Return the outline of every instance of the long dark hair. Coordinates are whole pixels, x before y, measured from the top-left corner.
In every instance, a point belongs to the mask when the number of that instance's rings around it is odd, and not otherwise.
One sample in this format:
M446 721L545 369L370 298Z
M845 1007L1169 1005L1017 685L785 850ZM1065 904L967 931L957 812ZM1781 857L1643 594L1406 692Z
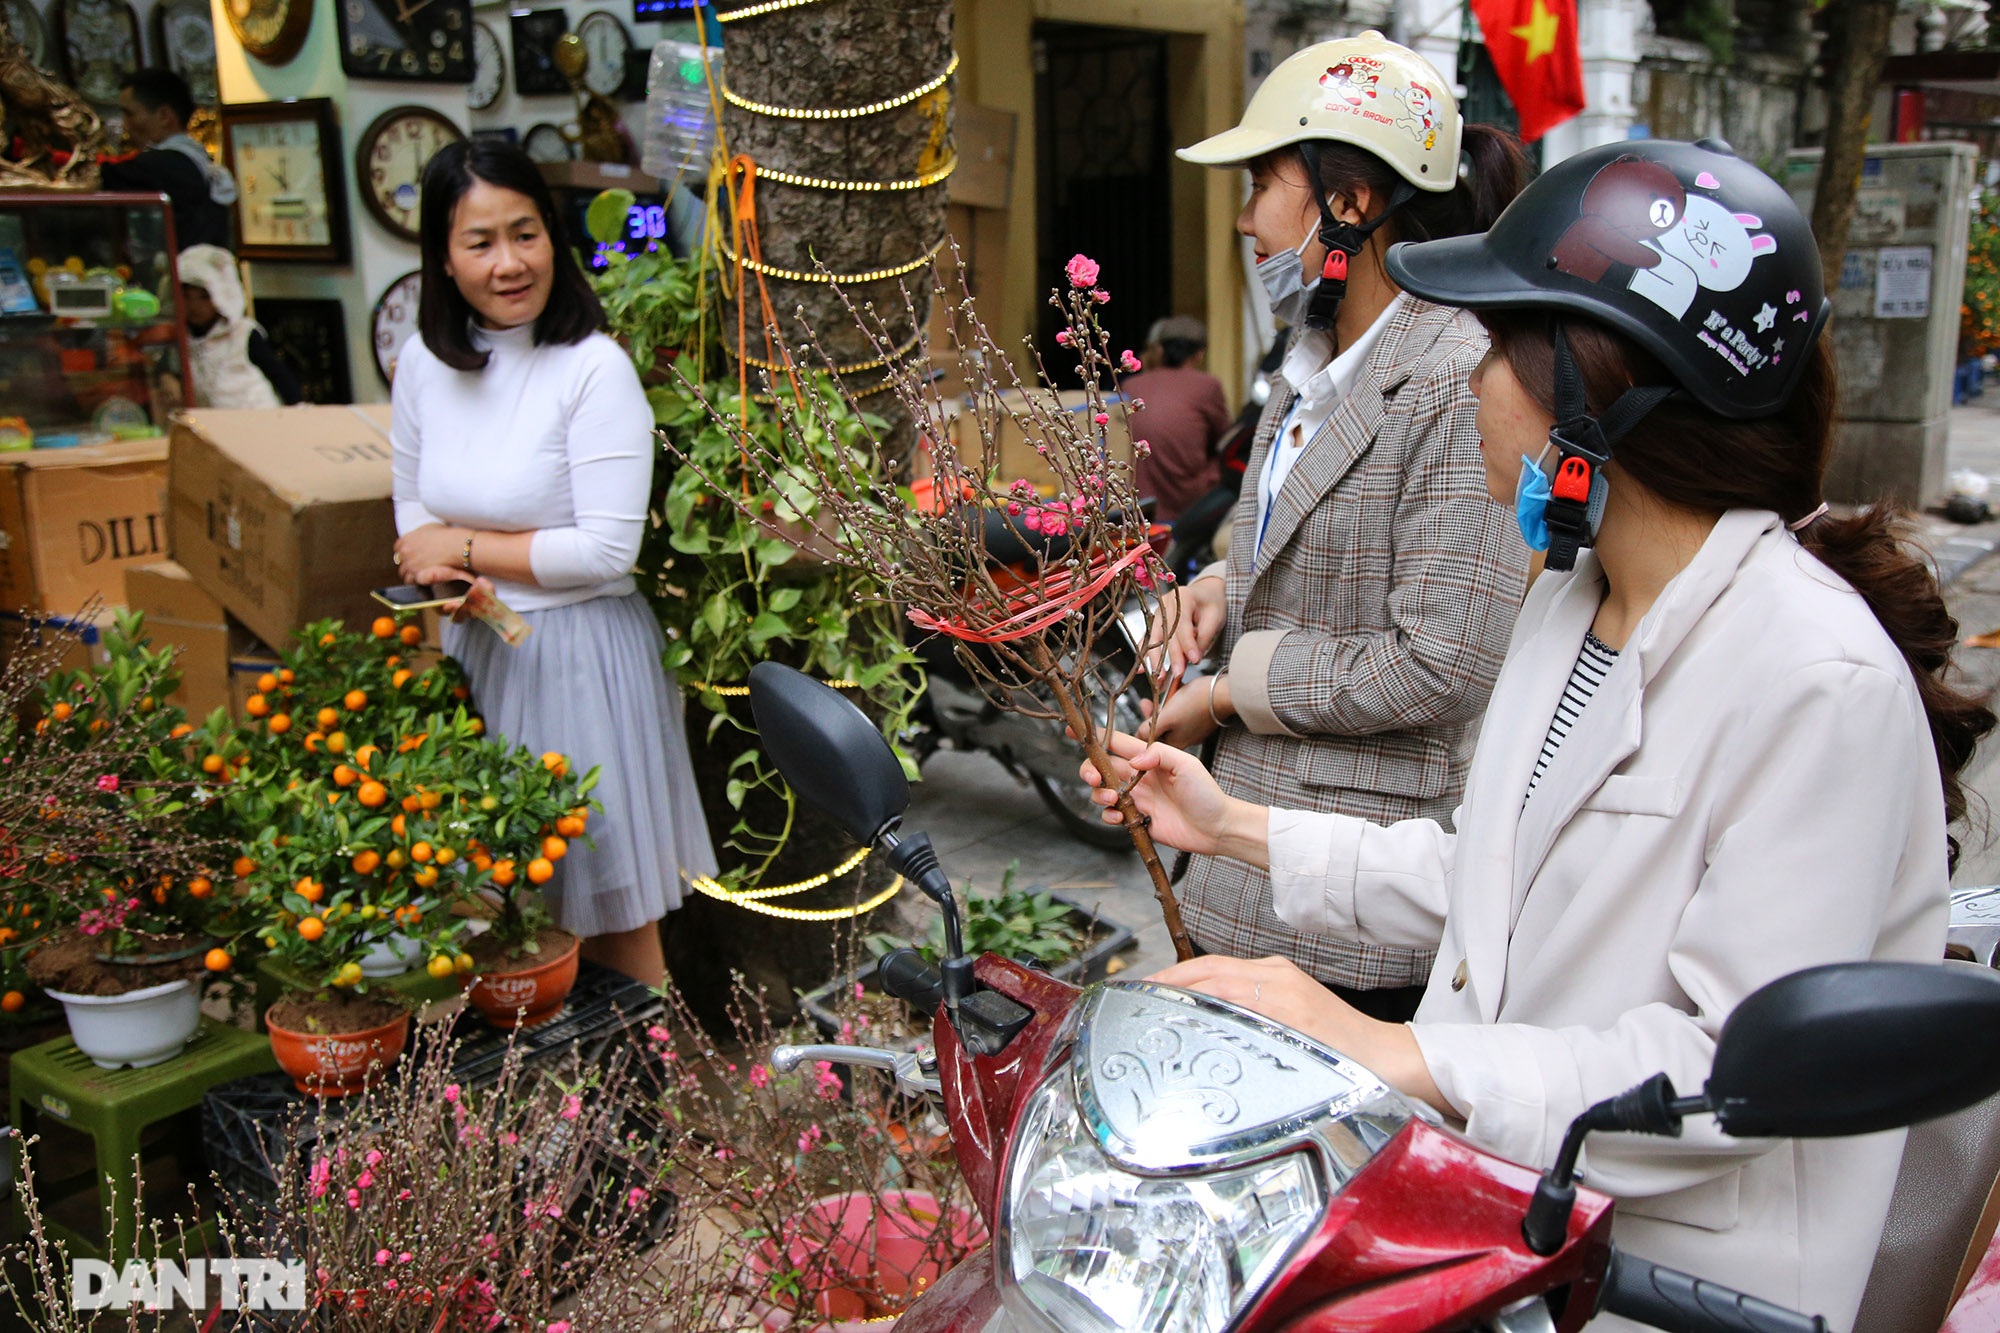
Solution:
M1421 241L1484 232L1524 187L1532 174L1526 157L1516 137L1491 125L1467 123L1462 128L1462 147L1470 156L1470 170L1447 192L1418 191L1380 230L1385 241ZM1374 199L1386 202L1401 178L1385 160L1358 145L1332 140L1312 140L1268 153L1258 164L1275 168L1283 162L1302 172L1321 200L1338 194L1353 200L1359 186L1366 186Z
M426 347L445 364L459 370L484 369L489 354L475 347L469 334L474 311L445 270L456 205L477 180L530 198L547 232L555 256L549 301L533 326L536 345L573 344L606 325L603 308L563 237L551 195L534 162L518 147L498 140L475 139L448 144L432 157L423 172L420 205L421 284L418 327Z
M1668 504L1704 512L1750 507L1771 510L1794 522L1820 507L1822 481L1834 445L1838 390L1836 365L1829 338L1820 338L1792 399L1779 414L1753 422L1723 419L1683 394L1667 399L1616 445L1612 478L1622 471ZM1809 523L1798 535L1803 546L1858 591L1908 663L1927 714L1941 774L1946 815L1953 824L1965 818L1968 800L1959 776L1996 720L1985 699L1956 688L1947 677L1958 629L1930 568L1910 552L1906 518L1892 505L1873 505L1847 517L1827 514ZM1604 412L1628 386L1674 382L1661 365L1635 343L1600 324L1566 315L1563 331L1585 385L1589 411ZM1554 357L1550 318L1544 311L1480 311L1494 350L1541 409L1553 416Z

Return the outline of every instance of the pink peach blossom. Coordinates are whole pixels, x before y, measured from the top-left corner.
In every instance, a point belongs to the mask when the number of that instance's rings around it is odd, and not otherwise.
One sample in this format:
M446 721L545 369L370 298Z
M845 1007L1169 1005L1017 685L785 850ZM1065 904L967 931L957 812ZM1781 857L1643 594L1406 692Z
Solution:
M1079 289L1090 288L1095 285L1100 274L1100 265L1095 261L1078 252L1068 261L1065 271L1072 286Z

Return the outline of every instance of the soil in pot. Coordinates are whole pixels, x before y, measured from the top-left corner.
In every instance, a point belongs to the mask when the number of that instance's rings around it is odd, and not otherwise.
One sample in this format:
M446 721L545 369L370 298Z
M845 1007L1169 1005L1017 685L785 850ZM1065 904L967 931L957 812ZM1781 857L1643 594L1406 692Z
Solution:
M166 955L161 962L110 963L97 956L107 948L109 937L87 936L73 930L38 947L26 960L26 972L44 990L91 997L114 996L205 975L202 954L207 942L194 937L174 937L144 940L142 948L145 955Z
M569 932L553 926L542 928L536 935L537 952L509 948L492 938L489 931L467 946L476 968L466 991L466 999L493 1027L508 1028L532 1026L558 1016L577 976L581 940Z
M342 1096L361 1091L371 1074L387 1068L400 1057L409 1036L409 1011L403 1005L368 996L325 993L314 995L288 994L272 1005L265 1015L275 1058L300 1091L308 1095Z

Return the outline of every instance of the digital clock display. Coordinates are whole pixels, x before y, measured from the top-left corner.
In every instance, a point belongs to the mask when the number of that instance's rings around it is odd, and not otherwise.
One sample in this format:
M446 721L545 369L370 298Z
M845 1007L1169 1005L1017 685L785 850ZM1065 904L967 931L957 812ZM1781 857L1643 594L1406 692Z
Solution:
M592 271L600 271L607 267L606 251L615 249L629 255L657 252L670 252L668 211L665 196L657 194L638 195L627 214L625 227L618 241L600 245L589 236L585 222L590 201L595 196L579 190L569 200L567 216L569 238Z

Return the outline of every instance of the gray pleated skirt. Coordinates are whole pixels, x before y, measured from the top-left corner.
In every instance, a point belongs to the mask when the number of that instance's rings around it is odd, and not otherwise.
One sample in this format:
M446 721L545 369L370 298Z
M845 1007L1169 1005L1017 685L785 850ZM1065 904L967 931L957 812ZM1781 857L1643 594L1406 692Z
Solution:
M682 697L671 675L660 666L665 638L643 596L636 593L521 614L534 631L521 646L509 649L493 631L477 621L442 625L443 648L466 669L474 698L491 734L536 753L559 751L569 757L574 771L603 770L591 796L604 808L589 819L588 840L577 840L546 888L550 909L561 927L583 937L629 930L657 920L681 904L683 875L714 874L718 867L697 793L686 742Z

